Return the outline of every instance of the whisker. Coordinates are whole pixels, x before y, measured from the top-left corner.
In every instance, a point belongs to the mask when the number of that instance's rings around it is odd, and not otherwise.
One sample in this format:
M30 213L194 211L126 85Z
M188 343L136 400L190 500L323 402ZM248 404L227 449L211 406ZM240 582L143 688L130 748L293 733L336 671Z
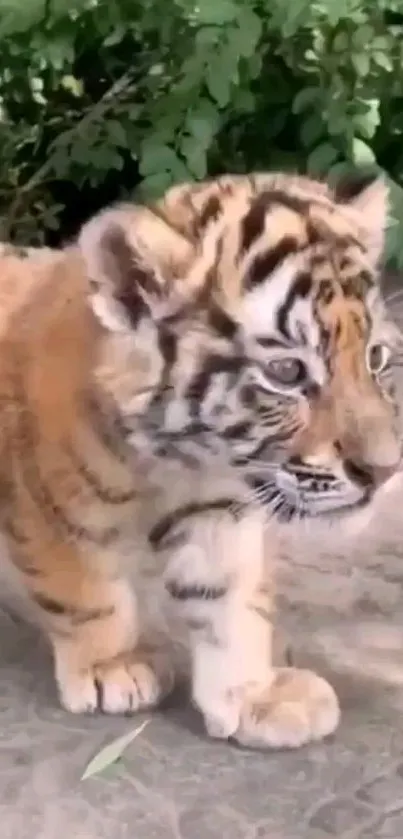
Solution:
M250 454L252 455L244 455L236 459L235 465L238 467L258 467L265 470L270 469L278 470L281 465L281 460L278 459L274 460L269 460L258 455Z
M247 493L241 498L234 501L232 505L228 508L228 512L236 518L244 509L248 507L253 505L257 500L256 496L256 492L251 490L251 491Z
M250 488L247 492L243 493L242 497L233 503L229 508L229 512L236 517L243 509L256 504L259 504L260 500L264 501L267 490L266 485L255 488Z

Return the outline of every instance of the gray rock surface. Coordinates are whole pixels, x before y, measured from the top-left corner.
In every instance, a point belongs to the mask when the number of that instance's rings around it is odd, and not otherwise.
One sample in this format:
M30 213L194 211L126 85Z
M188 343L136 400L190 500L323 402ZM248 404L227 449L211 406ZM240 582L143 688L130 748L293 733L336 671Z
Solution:
M339 548L328 535L327 543L285 548L279 563L279 619L288 638L296 664L310 664L331 680L339 692L343 713L340 728L330 740L293 752L263 753L243 751L231 745L207 741L197 715L187 707L186 698L178 693L127 750L123 761L100 776L84 781L79 780L88 760L108 741L136 726L138 720L72 717L58 707L48 650L36 630L22 619L5 578L0 591L0 836L5 839L217 839L403 839L403 615L403 488L398 488L386 500L370 530L352 546Z

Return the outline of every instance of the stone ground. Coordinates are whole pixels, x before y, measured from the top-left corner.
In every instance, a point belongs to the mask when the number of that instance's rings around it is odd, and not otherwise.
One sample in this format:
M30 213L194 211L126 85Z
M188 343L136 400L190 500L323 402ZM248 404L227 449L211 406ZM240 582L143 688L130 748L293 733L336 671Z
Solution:
M294 752L258 753L206 740L197 715L186 707L186 700L178 694L164 711L154 716L148 727L128 749L122 762L102 775L85 781L79 780L89 759L108 741L128 731L136 722L125 719L73 718L58 708L48 652L36 631L22 619L4 583L0 600L0 831L3 839L160 839L392 839L403 838L403 614L403 488L389 496L369 533L349 550L323 543L285 550L280 561L280 614L296 663L312 664L332 681L339 693L343 712L340 728L330 740Z

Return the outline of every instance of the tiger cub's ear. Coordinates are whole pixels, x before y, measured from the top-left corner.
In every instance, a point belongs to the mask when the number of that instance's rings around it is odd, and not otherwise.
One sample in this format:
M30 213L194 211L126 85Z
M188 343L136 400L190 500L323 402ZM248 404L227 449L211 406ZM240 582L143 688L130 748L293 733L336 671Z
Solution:
M380 259L384 250L386 229L388 224L389 204L389 190L385 179L381 176L376 176L372 173L366 173L360 176L352 176L339 182L335 190L336 200L352 209L355 213L362 231L364 245L367 249L372 263L375 267Z
M167 315L174 305L178 292L178 281L184 274L191 257L191 247L189 242L163 218L146 207L123 205L102 212L84 225L78 239L78 245L85 262L90 284L90 300L94 312L104 327L115 332L132 330L144 316L158 319Z

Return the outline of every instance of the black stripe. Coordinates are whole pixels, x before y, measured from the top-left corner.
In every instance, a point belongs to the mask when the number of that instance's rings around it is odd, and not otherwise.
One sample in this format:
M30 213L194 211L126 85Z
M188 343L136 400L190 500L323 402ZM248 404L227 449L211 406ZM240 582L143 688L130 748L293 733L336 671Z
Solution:
M194 299L193 304L194 309L198 312L199 308L208 310L212 303L213 297L213 293L217 280L217 275L220 262L222 255L224 245L224 241L221 235L215 243L215 247L214 260L207 269L203 279L203 282L198 291Z
M62 539L67 537L76 540L86 540L99 546L105 547L116 541L119 536L119 528L112 526L98 533L71 520L68 513L55 499L50 488L43 478L37 462L37 450L40 437L37 431L37 419L27 404L24 391L23 381L18 377L14 381L15 390L19 405L19 422L16 434L14 438L14 444L17 450L25 488L49 525L57 532ZM76 505L79 509L79 501Z
M35 461L33 452L26 452L30 462L25 463L23 473L25 485L45 518L54 529L59 531L62 538L68 537L78 541L84 540L102 547L106 547L116 541L119 536L119 528L112 526L98 533L71 520L67 512L54 499L50 489L43 481Z
M201 463L205 456L205 452L203 451L203 447L206 448L204 441L198 442L199 456L197 454L184 451L180 448L180 440L178 444L169 442L157 445L155 448L155 453L158 457L171 460L177 463L182 463L187 469L195 469L199 468Z
M283 427L281 425L281 419L278 423L273 417L273 424L263 420L262 423L263 428L267 431L267 436L259 445L250 456L251 457L255 458L263 454L268 451L273 453L273 447L274 445L278 446L290 441L297 430L297 428Z
M276 325L279 332L284 335L286 339L291 340L291 335L289 334L287 321L291 310L295 302L298 298L306 298L310 293L312 286L312 282L311 277L308 272L302 272L296 276L290 287L283 303L278 309L276 313Z
M299 215L305 215L309 206L309 202L291 195L278 189L266 189L252 199L250 208L242 220L241 225L241 243L239 253L239 257L246 253L263 233L265 228L265 223L267 215L274 207L279 205L291 210Z
M102 401L99 401L96 395L93 391L87 391L82 394L82 398L84 407L84 416L89 419L92 430L104 448L120 463L127 464L127 446L125 443L126 432L116 406L113 404L111 399L102 396Z
M130 246L123 229L117 224L108 228L102 237L100 247L105 253L106 260L112 263L108 273L113 273L110 278L115 286L115 296L118 302L122 305L129 316L132 325L136 327L141 317L149 314L149 309L141 293L141 289L156 297L161 297L162 289L156 280L154 272L150 267L146 267L141 259L136 259L137 255L135 250Z
M297 254L301 249L299 243L294 237L288 236L284 236L274 247L256 256L251 263L244 279L244 285L246 289L251 289L268 279L273 272L286 258L292 254Z
M224 180L229 176L223 176L216 181L216 185L218 188L220 193L226 197L231 197L234 193L234 189L236 185L233 180Z
M330 279L321 279L319 283L317 294L315 296L315 301L321 302L326 305L328 305L332 302L335 297L336 293L336 287L334 282Z
M344 296L358 299L362 299L365 295L367 291L374 284L374 280L369 271L361 270L356 275L346 278L341 277L340 281L342 286Z
M246 454L234 457L231 461L234 466L238 466L247 467L249 463L255 463L257 458L261 458L264 463L264 458L268 456L270 461L273 459L273 450L274 446L283 448L284 444L289 442L293 435L293 431L288 428L282 428L280 423L273 419L273 424L270 424L266 421L261 422L262 429L266 431L266 435L264 439L257 443L257 445ZM245 480L249 480L248 474Z
M221 599L226 595L228 590L227 587L221 586L207 586L200 584L182 585L174 581L168 581L165 585L167 591L173 599L181 601L193 600L214 601Z
M198 232L202 232L208 225L211 221L216 220L222 211L222 205L217 195L211 195L209 197L201 209L199 217L196 223Z
M318 399L321 391L320 385L315 382L309 382L309 380L306 384L301 387L301 392L310 403Z
M247 608L252 611L253 611L266 622L272 623L274 615L274 611L273 607L268 606L264 606L251 603L247 604Z
M24 555L14 547L12 555L13 562L21 573L29 577L36 577L36 578L45 576L45 572L41 569L37 568L33 563L35 560L35 556L31 556L27 557Z
M270 503L281 495L280 491L276 487L272 482L267 480L265 476L259 476L254 473L248 476L247 474L245 479L249 487L256 492L260 503Z
M126 490L117 489L112 487L103 485L100 478L82 458L80 454L69 444L64 445L64 451L71 460L73 468L77 473L93 491L96 497L104 503L112 505L122 505L132 501L136 497L137 493L133 488Z
M160 398L163 392L165 391L169 384L171 371L177 360L178 348L178 343L177 336L172 332L167 329L161 329L158 334L158 347L162 357L164 364L158 387L158 393Z
M240 257L245 254L259 237L263 234L265 226L265 221L268 208L268 201L267 194L265 193L252 200L251 206L246 214L241 221L241 242L238 256Z
M246 408L250 408L255 409L257 400L257 395L255 386L251 384L243 385L240 391L240 399L242 403Z
M252 193L255 194L259 191L258 182L256 176L252 174L247 175L247 180L251 189Z
M113 606L109 607L93 608L86 608L76 607L59 601L39 593L34 593L33 598L36 604L45 611L54 616L67 618L71 620L74 625L81 625L93 621L105 619L111 617L115 611Z
M245 361L244 357L240 355L221 355L217 353L212 353L205 358L204 372L208 371L210 375L226 373L238 374Z
M13 544L11 548L12 552L13 560L21 572L28 576L35 577L43 576L43 571L34 565L36 557L29 548L31 540L27 534L22 529L22 523L17 524L11 513L8 513L3 523L4 533L7 538L12 540Z
M195 516L207 514L211 512L218 511L231 512L236 519L235 513L232 509L236 503L236 499L231 497L227 497L204 502L190 502L178 508L160 519L150 532L148 538L151 545L156 549L160 547L164 547L163 541L170 531L186 519Z
M162 408L163 404L163 398L167 390L170 386L170 377L172 369L177 359L177 338L175 334L166 329L164 329L158 332L158 345L163 361L163 366L158 384L155 386L153 394L148 407L148 411L155 411Z
M340 202L347 203L352 201L360 195L362 191L373 183L378 176L378 173L374 173L374 171L356 170L339 179L339 180L334 189L335 199Z
M188 386L185 397L194 403L196 399L197 401L194 406L198 411L201 401L205 395L211 383L211 378L218 374L226 373L233 377L237 377L244 363L244 359L240 356L227 356L215 354L207 355L201 369L194 377Z
M269 349L284 349L285 344L276 339L271 337L259 336L255 336L255 340L261 347Z
M251 427L251 423L246 421L239 421L228 427L223 431L221 432L220 436L224 439L230 440L235 438L238 439L244 439L250 433Z
M233 340L238 330L238 326L234 320L220 307L213 302L208 311L208 322L210 327L222 337L228 340Z
M160 328L158 335L158 346L164 361L170 368L174 364L177 358L177 338L175 334L166 329Z
M197 235L197 222L199 214L193 202L193 195L199 191L197 184L192 184L188 190L184 190L178 202L179 207L181 205L189 214L189 219L187 220L186 229L187 235L191 237L194 243Z
M180 443L189 439L196 438L210 431L209 427L201 422L193 422L190 424L186 425L186 427L177 431L167 431L169 432L162 431L161 438L161 442L176 443Z

